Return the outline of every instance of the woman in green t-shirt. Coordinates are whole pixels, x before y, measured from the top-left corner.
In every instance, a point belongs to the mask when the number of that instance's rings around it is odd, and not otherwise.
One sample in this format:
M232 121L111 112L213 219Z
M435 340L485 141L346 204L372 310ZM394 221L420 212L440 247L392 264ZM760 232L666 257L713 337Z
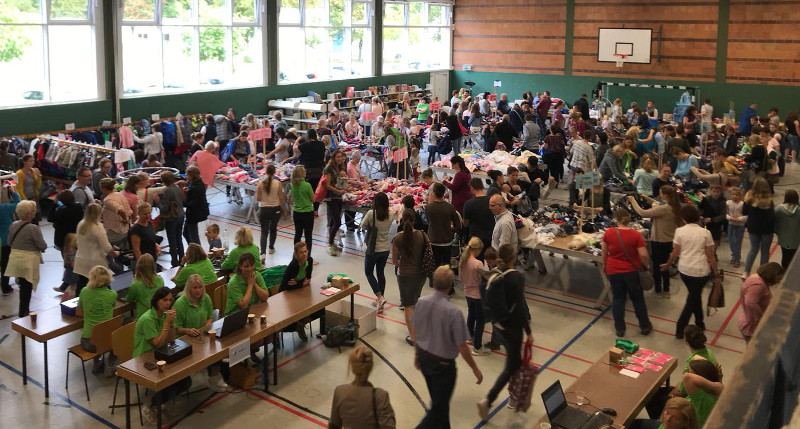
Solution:
M311 186L306 180L306 171L304 166L298 164L292 172L291 177L291 192L293 203L293 221L295 226L294 243L298 243L304 236L307 248L310 254L313 241L314 214L313 205L314 191Z
M212 263L205 251L199 244L194 243L190 243L179 267L178 271L172 280L178 288L186 286L188 278L197 273L201 277L204 284L210 284L217 280L217 275Z
M261 270L263 267L260 259L258 247L255 245L251 229L247 226L242 226L236 231L234 239L234 244L236 247L230 251L221 265L221 272L225 273L229 273L233 271L238 263L242 254L249 253L255 257L255 268Z
M227 300L225 310L225 316L229 315L241 309L247 309L250 305L265 301L269 298L269 293L261 275L255 272L255 257L250 253L243 253L240 257L235 273L229 280L227 287Z
M164 281L162 277L155 272L155 261L151 254L145 253L138 259L134 272L134 281L131 285L125 298L126 302L132 302L136 304L136 316L138 320L150 307L151 300L156 290L164 286Z
M633 429L698 429L696 412L693 406L687 399L679 397L672 397L666 403L664 409L659 419L637 419L629 426Z
M722 392L724 387L721 381L718 368L709 361L704 359L694 359L689 366L689 371L683 375L683 385L687 394L686 398L694 407L697 417L698 427L703 427L706 421Z
M94 354L97 350L96 345L91 343L90 339L95 325L111 319L117 298L117 292L109 288L113 278L111 271L106 267L98 265L89 270L89 279L86 287L81 290L75 315L83 317L83 327L81 345L84 350ZM96 356L93 361L94 367L93 372L101 370L103 366L101 356Z

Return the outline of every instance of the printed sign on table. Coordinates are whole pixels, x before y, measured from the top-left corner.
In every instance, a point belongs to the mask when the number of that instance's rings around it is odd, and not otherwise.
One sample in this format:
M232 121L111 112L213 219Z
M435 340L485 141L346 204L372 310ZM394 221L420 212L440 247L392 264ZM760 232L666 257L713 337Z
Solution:
M594 186L602 184L601 177L598 171L591 171L579 176L578 174L575 178L576 186L578 189L589 189Z
M429 109L431 111L437 111L441 110L441 103L439 102L432 102L431 104L430 102Z
M265 127L267 128L261 128L250 131L248 135L248 140L253 141L267 139L271 137L271 128Z

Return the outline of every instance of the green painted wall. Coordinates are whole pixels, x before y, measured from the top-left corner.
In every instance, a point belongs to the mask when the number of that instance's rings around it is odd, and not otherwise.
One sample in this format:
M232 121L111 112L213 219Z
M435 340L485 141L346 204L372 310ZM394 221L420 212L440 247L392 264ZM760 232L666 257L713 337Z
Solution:
M178 112L189 114L205 112L225 113L229 107L234 107L240 116L248 113L263 114L267 112L267 101L275 98L296 97L306 95L308 91L314 91L324 97L331 92L345 92L347 86L354 86L358 91L371 86L397 84L401 83L418 85L424 88L430 81L430 73L424 72L340 81L332 81L261 87L242 89L226 89L215 91L130 98L120 100L120 118L130 117L134 120L149 118L151 114L156 113L163 117L172 117ZM77 128L101 125L103 120L112 120L112 102L106 100L93 102L64 104L0 110L0 136L62 130L65 124L74 122Z
M729 102L733 101L737 116L745 106L754 103L759 105L757 112L765 117L770 107L778 107L782 118L786 117L786 111L800 109L800 86L787 86L706 82L666 81L609 77L575 76L482 72L456 70L452 72L450 78L451 88L463 87L465 81L475 81L474 92L493 91L493 80L500 80L502 85L498 90L499 93L508 93L510 99L520 99L523 92L529 90L533 92L549 90L554 97L562 98L571 105L583 92L591 96L591 92L599 81L672 85L700 86L699 106L704 98L710 98L715 109L715 116L720 117L729 110ZM606 96L611 98L620 97L623 101L623 106L628 106L632 100L641 105L652 99L661 112L671 112L683 91L648 88L611 87Z

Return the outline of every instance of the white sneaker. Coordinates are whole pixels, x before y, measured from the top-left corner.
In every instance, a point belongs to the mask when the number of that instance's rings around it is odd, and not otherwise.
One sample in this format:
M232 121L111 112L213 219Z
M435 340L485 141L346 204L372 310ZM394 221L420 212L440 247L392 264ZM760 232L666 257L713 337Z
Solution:
M144 405L142 408L142 414L144 419L148 424L155 425L157 424L157 410L152 406L148 405Z
M270 248L269 250L269 254L274 254L276 251L276 249L274 248Z
M228 387L220 373L216 375L208 377L208 388L213 391L219 393L226 392Z
M484 347L485 348L478 349L472 348L471 351L472 355L477 356L486 356L492 353L491 352L490 350Z
M329 255L333 256L337 256L338 255L337 251L337 247L334 245L332 245L328 247L328 251Z

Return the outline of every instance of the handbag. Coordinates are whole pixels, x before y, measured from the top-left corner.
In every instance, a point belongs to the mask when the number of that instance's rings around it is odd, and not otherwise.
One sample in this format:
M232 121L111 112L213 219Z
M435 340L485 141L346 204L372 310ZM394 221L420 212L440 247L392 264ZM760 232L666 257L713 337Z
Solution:
M724 290L722 286L724 275L723 271L720 269L720 275L714 277L713 284L708 296L707 305L707 315L711 316L717 313L718 309L725 307L725 299ZM712 307L714 311L712 314Z
M639 276L639 283L643 290L648 291L654 288L654 279L650 273L646 270L642 269L637 269ZM628 253L618 228L617 227L616 232L624 253L629 262L630 262L636 267L640 265L635 263Z
M425 276L430 278L433 274L436 268L436 265L432 248L428 235L424 232L422 232L424 239L424 243L422 259L421 268L422 272Z
M376 215L374 209L372 212L372 219L371 228L367 230L366 236L364 241L362 242L361 249L365 254L370 254L375 252L375 247L377 238L377 234Z
M314 202L320 203L326 198L327 194L327 190L326 186L327 180L327 175L323 175L319 181L314 194Z
M522 363L518 371L513 374L509 380L508 389L510 397L508 405L516 411L526 412L529 408L531 404L533 390L537 376L540 368L532 362L532 342L526 339L523 349Z

